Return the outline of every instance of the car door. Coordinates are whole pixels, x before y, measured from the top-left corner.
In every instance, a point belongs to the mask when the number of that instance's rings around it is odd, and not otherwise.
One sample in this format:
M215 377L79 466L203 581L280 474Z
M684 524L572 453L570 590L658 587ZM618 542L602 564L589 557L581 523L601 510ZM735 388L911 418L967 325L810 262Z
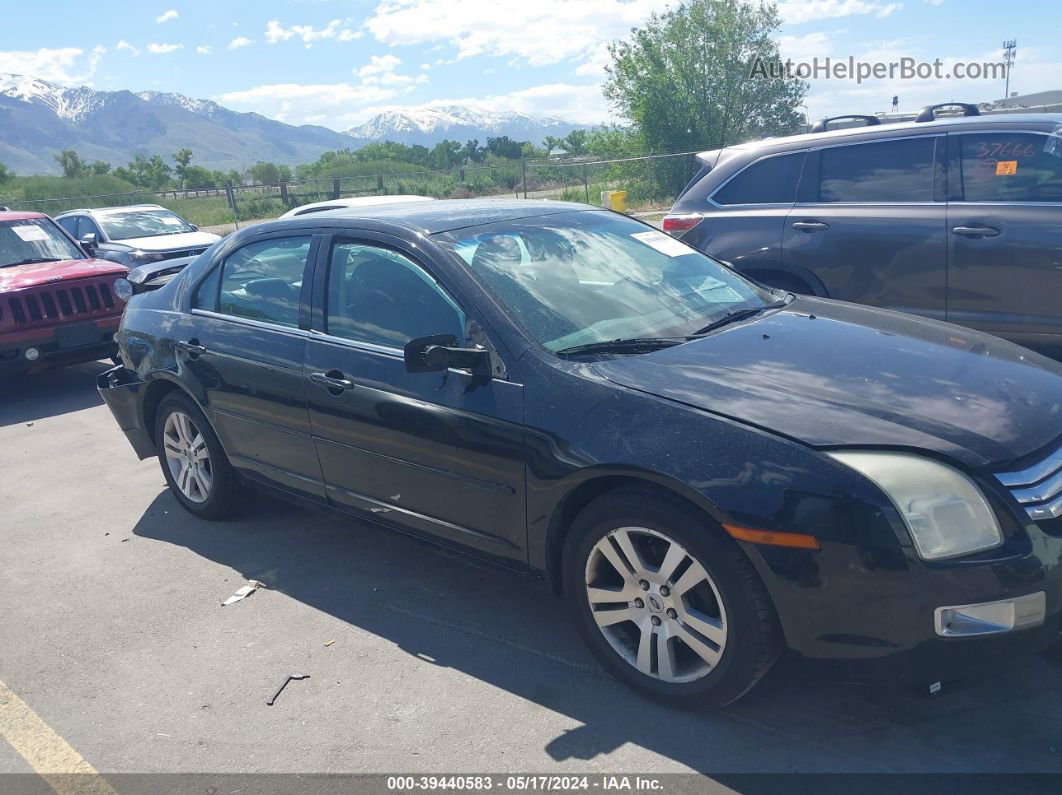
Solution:
M1062 292L1062 135L1012 128L949 134L948 172L949 286L948 320L997 334L1031 347L1052 349L1062 347L1062 313L1058 299Z
M449 333L464 341L471 318L459 299L439 282L414 251L396 238L360 236L334 238L319 255L313 329L308 342L305 372L310 418L329 499L339 506L372 515L409 530L473 548L490 555L524 561L526 538L523 442L523 392L520 384L497 378L483 382L458 369L429 373L407 373L402 348L412 338Z
M175 335L178 362L199 390L210 419L233 465L257 479L287 490L324 499L322 477L312 440L302 370L309 324L307 264L319 240L307 232L259 236L230 251L195 287L190 314Z
M829 297L920 314L942 320L946 317L947 238L945 233L946 207L942 174L945 136L924 134L900 138L882 139L824 147L809 152L799 187L797 203L789 213L783 231L783 261L789 269L813 272Z

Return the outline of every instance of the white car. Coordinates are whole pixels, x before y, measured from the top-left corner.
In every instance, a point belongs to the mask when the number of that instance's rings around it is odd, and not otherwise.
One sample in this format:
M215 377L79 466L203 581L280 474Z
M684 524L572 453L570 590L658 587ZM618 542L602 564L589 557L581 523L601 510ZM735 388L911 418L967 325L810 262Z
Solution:
M391 204L433 201L432 197L413 195L386 195L384 196L374 196L343 198L310 203L292 209L283 214L280 218L290 218L307 214L321 212L329 210Z
M130 206L73 210L56 215L55 220L78 241L95 247L95 257L123 264L130 268L147 263L199 255L221 238L217 235L199 231L197 227L170 210L156 204L144 204Z

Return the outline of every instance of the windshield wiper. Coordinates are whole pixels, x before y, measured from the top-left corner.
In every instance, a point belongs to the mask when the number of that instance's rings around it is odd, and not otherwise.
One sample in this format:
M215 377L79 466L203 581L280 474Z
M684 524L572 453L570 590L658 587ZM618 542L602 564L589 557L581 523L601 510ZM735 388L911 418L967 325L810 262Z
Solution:
M61 258L55 258L49 257L47 258L29 258L14 262L4 264L3 267L10 267L31 264L50 262L62 261Z
M645 353L680 344L687 341L687 337L644 337L642 338L624 338L607 341L601 341L577 345L561 349L554 353L560 355L591 353Z
M690 338L694 338L708 333L729 324L752 317L767 310L781 307L788 303L784 298L783 300L762 306L733 310L726 313L700 329L690 334Z

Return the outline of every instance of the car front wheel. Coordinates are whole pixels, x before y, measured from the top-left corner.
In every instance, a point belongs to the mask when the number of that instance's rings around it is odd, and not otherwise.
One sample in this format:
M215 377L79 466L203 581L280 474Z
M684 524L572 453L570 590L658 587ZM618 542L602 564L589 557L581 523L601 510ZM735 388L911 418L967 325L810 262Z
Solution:
M243 506L247 493L228 460L219 440L203 414L189 397L175 392L165 397L159 406L156 423L156 445L164 476L172 492L184 508L196 516L206 519L221 519L231 517Z
M683 500L649 490L634 489L608 493L591 503L576 519L568 539L564 564L565 590L576 617L578 628L593 654L609 672L636 690L671 706L696 709L715 709L737 700L755 684L777 658L781 642L774 608L758 575L741 549L711 519Z

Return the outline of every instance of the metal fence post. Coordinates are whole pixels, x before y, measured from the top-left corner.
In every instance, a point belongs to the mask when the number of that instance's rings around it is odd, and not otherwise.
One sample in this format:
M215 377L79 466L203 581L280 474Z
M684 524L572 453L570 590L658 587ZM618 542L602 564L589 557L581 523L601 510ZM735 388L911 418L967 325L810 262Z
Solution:
M332 199L335 200L340 198L341 184L339 177L333 177L332 182Z
M233 216L234 224L237 230L239 229L239 224L236 204L234 191L232 185L226 185L226 194Z
M522 174L522 178L524 199L527 200L527 183L526 160L524 159L521 160Z
M585 200L587 204L590 204L589 188L588 177L588 168L585 161L582 165L582 171L585 195Z
M282 181L279 185L281 199L282 203L286 206L290 206L288 188L288 184Z

